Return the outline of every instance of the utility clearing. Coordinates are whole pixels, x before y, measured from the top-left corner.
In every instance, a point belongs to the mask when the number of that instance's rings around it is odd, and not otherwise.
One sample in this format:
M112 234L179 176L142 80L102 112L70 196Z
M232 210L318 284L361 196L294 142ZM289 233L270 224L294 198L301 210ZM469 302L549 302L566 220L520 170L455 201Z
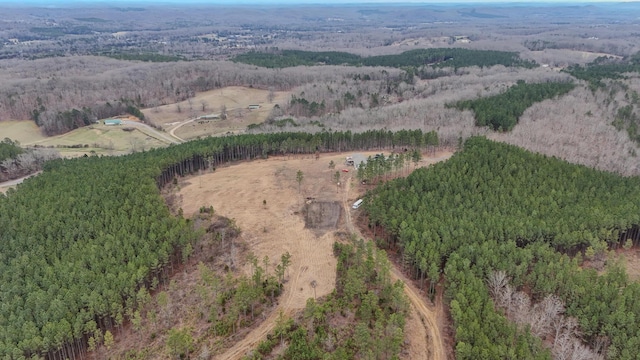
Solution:
M291 253L291 265L286 275L285 289L276 308L241 340L215 358L222 359L240 359L254 348L274 328L279 311L291 316L305 307L308 298L318 298L330 293L335 288L336 264L331 245L340 238L338 234L350 233L356 228L351 221L351 214L360 210L352 210L351 205L367 190L356 181L354 168L343 165L347 153L339 154L325 154L316 159L314 155L294 157L278 157L241 163L219 168L215 171L185 179L178 194L179 204L186 216L197 213L201 206L213 206L217 214L234 219L242 231L240 238L257 258L277 259L285 252ZM446 359L446 354L441 334L442 322L442 311L438 311L416 288L409 284L400 271L393 270L394 277L406 282L405 290L414 310L407 322L405 334L407 343L402 358L411 359ZM417 166L425 166L447 159L453 153L443 152L423 159ZM243 272L250 274L250 264L241 264ZM336 184L335 174L337 170L341 174L340 185ZM299 184L296 177L299 170L303 173L303 179ZM377 152L363 152L365 156L373 156ZM328 167L332 160L336 165L335 170Z

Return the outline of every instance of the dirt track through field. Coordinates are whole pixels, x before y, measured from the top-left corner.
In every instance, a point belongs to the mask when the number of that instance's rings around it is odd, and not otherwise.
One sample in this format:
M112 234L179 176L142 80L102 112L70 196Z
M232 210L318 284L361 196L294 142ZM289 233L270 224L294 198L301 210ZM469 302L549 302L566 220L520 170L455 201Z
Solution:
M267 255L270 260L269 273L273 271L282 254L288 251L291 255L291 265L285 277L287 281L277 307L255 328L230 348L214 358L219 359L240 359L254 349L274 328L280 311L287 316L292 316L305 307L308 298L321 297L331 292L335 286L336 261L332 252L332 245L337 240L332 229L319 233L305 227L304 219L300 212L307 197L322 201L335 201L343 203L347 230L354 231L350 216L351 202L355 200L350 197L350 181L342 181L343 185L338 189L333 182L333 175L345 167L341 165L346 154L325 154L317 161L311 156L296 159L274 158L243 163L218 169L214 172L191 178L180 184L181 207L186 215L196 213L201 206L213 206L217 214L235 219L242 232L241 238L260 261ZM394 277L406 282L405 290L419 316L408 320L407 329L410 346L408 359L446 359L435 314L422 297L398 271L394 270ZM296 177L297 170L304 172L304 179L299 192ZM424 159L423 164L444 160L451 154L447 153L441 157ZM250 264L235 264L248 274L250 270ZM330 160L337 164L335 169L327 168ZM341 172L343 179L353 174L353 167L350 173ZM309 283L313 281L317 282L314 290Z

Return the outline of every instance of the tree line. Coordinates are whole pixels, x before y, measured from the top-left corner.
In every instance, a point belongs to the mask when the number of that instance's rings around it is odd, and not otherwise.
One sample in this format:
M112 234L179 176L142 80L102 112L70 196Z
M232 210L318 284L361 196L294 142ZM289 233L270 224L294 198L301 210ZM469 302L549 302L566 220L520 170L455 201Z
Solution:
M398 68L409 68L413 71L424 66L457 68L473 66L486 67L498 65L530 68L537 66L533 62L520 59L518 53L512 52L485 50L473 50L458 48L434 48L432 49L419 49L407 51L396 55L383 55L364 57L344 52L319 52L296 50L284 50L272 52L250 52L235 56L232 61L270 68L280 68L300 66L329 65L372 66L378 66ZM427 74L427 70L423 70L423 74Z
M486 284L493 271L505 271L515 290L525 290L533 305L552 293L566 303L566 315L577 319L585 345L591 345L593 351L611 358L637 359L636 345L640 337L640 326L627 321L640 316L637 302L627 300L639 291L640 285L629 281L623 271L615 267L600 277L595 269L580 268L582 258L596 263L605 259L609 248L640 246L637 225L640 220L640 179L623 177L532 153L516 147L479 138L471 138L465 142L464 150L454 155L448 162L417 170L405 179L398 179L385 183L365 197L364 208L367 212L370 228L378 228L378 243L399 249L407 270L434 294L435 284L443 278L446 285L445 297L450 306L455 332L457 359L494 358L549 358L550 352L531 332L531 328L508 321L505 313L495 307Z
M7 159L12 159L25 151L20 147L18 142L14 141L9 138L5 138L0 144L0 162L1 162Z
M33 110L31 114L31 118L43 131L46 135L50 136L65 133L75 129L93 124L100 119L127 114L137 117L143 121L146 116L140 111L139 107L144 107L144 104L139 103L140 99L136 100L122 98L115 101L96 104L78 109L74 108L70 110L62 111L48 111L38 97L39 107Z
M406 151L402 151L385 157L383 153L368 157L366 163L356 164L357 168L357 177L360 182L371 184L376 183L384 179L385 181L391 176L408 172L410 163L413 162L414 168L422 158L420 150L414 149L409 152L407 148ZM435 138L429 137L427 141L428 146L438 146L437 134ZM428 134L435 134L434 131Z

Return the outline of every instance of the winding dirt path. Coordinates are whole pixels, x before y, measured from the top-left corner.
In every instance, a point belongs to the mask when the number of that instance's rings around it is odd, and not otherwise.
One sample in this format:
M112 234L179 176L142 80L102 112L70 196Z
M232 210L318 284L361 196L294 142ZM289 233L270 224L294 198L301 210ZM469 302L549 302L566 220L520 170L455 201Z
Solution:
M409 358L412 359L416 358L434 360L447 360L447 355L441 333L441 325L443 313L442 303L438 302L434 305L428 304L425 297L402 272L394 264L391 273L394 281L401 280L404 284L404 291L411 303L413 311L417 314L422 324L425 331L426 338L422 339L414 333L411 340L417 343L411 345ZM349 232L354 233L363 239L367 239L353 223L351 213L351 208L349 192L352 186L352 177L351 175L346 183L343 199L343 205L345 213L346 225ZM423 159L421 166L427 166L448 159L453 153L447 152L439 154L437 157ZM413 329L419 331L422 335L422 329ZM407 325L414 325L409 320Z
M198 119L194 118L192 119L191 119L181 122L172 128L169 132L170 135L175 138L183 142L186 141L175 134L175 131L181 127Z

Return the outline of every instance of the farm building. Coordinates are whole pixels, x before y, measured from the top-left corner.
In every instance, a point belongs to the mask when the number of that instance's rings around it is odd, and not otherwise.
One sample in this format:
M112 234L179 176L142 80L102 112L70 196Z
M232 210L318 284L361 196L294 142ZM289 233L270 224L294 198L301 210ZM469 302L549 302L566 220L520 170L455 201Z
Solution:
M253 105L249 105L248 108L250 110L252 110L259 109L261 106L257 104L251 104Z
M122 120L118 119L105 119L104 121L104 125L110 126L117 125L122 125Z
M207 115L203 115L198 117L197 119L200 120L216 120L220 119L220 115L218 114L209 114Z

